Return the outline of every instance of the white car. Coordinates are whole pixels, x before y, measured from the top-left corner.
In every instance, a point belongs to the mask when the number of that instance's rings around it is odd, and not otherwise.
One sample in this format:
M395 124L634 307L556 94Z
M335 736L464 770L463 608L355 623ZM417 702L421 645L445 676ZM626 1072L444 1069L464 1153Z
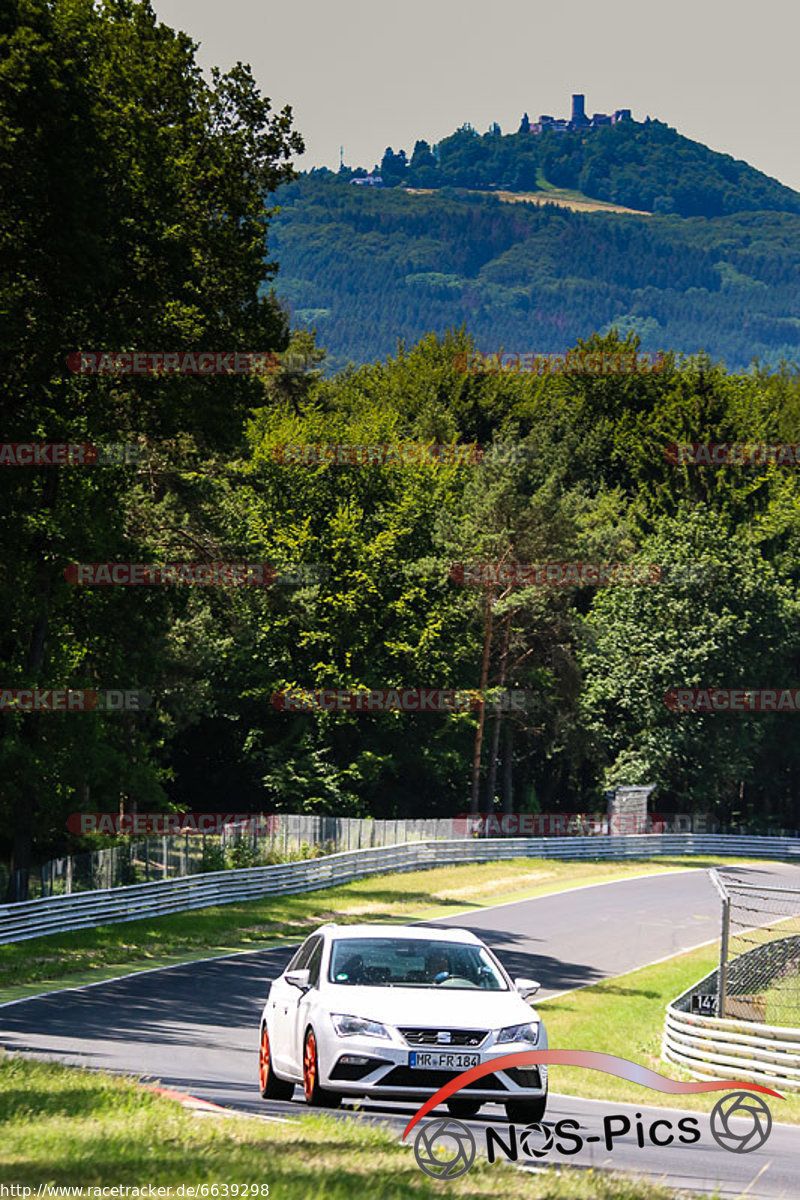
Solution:
M308 1104L335 1108L344 1096L413 1101L419 1105L453 1077L471 1067L514 1052L548 1048L545 1027L527 1001L540 987L530 979L511 979L486 945L470 931L387 925L338 926L330 923L316 930L299 949L284 972L272 984L260 1021L259 1084L264 1099L291 1099L297 1082L302 1085ZM547 1102L547 1067L501 1069L470 1083L446 1104L454 1117L471 1117L488 1101L504 1103L509 1121L523 1124L542 1120Z

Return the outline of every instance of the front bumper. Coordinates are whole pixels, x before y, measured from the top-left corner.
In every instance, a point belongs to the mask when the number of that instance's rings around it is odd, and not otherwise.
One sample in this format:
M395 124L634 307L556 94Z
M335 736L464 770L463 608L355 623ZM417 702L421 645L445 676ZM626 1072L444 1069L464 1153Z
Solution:
M409 1066L409 1053L416 1049L400 1040L386 1041L374 1038L353 1037L331 1039L320 1057L320 1086L343 1095L425 1099L463 1072L457 1069L422 1069ZM463 1089L462 1096L477 1100L501 1102L508 1100L540 1097L547 1093L547 1067L543 1065L501 1070L468 1083ZM523 1050L546 1049L546 1038L541 1038L535 1048L529 1043L505 1043L467 1051L477 1054L482 1064ZM348 1062L347 1059L366 1059L366 1062Z

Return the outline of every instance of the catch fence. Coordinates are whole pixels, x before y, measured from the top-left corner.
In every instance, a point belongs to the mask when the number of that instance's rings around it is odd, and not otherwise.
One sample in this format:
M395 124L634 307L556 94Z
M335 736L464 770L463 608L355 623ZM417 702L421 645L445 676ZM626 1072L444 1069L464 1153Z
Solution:
M118 844L48 861L31 873L28 895L30 899L126 886L234 868L260 866L368 848L433 840L455 840L477 836L464 817L386 820L279 813L268 820L266 830L243 832L232 824L222 835L184 834L118 839ZM669 814L659 819L656 829L628 830L609 829L607 816L588 813L580 821L572 820L564 831L564 836L602 836L616 832L650 832L707 834L740 832L724 828L704 814ZM489 837L522 836L539 830L518 829L519 821L510 821L506 830L504 817L500 815L484 829ZM5 893L7 880L0 878L0 895ZM794 832L772 831L783 836L793 836ZM557 830L543 829L544 836Z
M548 838L470 838L418 842L338 853L315 859L196 875L116 888L0 905L0 943L17 941L67 930L133 920L283 893L287 894L326 888L365 876L396 871L412 871L459 863L504 860L521 857L569 860L640 859L661 856L703 855L757 857L800 861L800 840L792 838L678 834L649 834Z

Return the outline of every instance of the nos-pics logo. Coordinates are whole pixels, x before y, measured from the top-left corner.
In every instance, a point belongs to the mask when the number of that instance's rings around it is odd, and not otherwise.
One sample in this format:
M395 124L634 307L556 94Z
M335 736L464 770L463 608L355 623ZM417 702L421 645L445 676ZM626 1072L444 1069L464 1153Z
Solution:
M717 1080L687 1083L672 1080L646 1067L601 1052L551 1049L539 1051L528 1051L493 1057L453 1077L422 1105L406 1127L403 1138L435 1107L446 1102L457 1092L484 1077L513 1068L558 1064L597 1070L661 1092L677 1095L722 1091L730 1093L718 1101L710 1116L710 1134L721 1148L736 1153L749 1153L762 1147L771 1133L772 1117L766 1102L756 1092L783 1099L782 1094L762 1085L744 1081ZM499 1148L506 1158L516 1161L520 1154L533 1159L543 1158L554 1148L563 1155L578 1154L586 1144L604 1142L606 1150L613 1151L615 1139L632 1132L631 1119L622 1113L603 1117L603 1134L579 1134L580 1123L570 1119L558 1121L551 1127L538 1122L525 1126L520 1133L513 1124L499 1132L492 1127L483 1127L488 1161L493 1162ZM451 1118L434 1118L419 1127L413 1146L419 1168L434 1178L456 1178L471 1169L477 1147L474 1134L465 1124ZM644 1150L647 1141L660 1148L677 1142L688 1146L700 1141L699 1118L683 1116L674 1127L672 1121L661 1117L646 1125L638 1112L634 1121L637 1146Z
M477 1150L476 1132L483 1135L486 1158L491 1164L499 1157L515 1162L522 1158L542 1160L554 1149L561 1155L577 1155L589 1143L603 1143L607 1151L613 1151L616 1138L622 1138L634 1128L629 1117L623 1114L610 1114L603 1117L603 1134L582 1135L580 1122L573 1119L561 1119L551 1126L538 1122L521 1127L511 1124L499 1130L490 1125L474 1131L454 1118L439 1118L427 1121L419 1127L414 1144L415 1159L423 1172L435 1179L454 1179L466 1173L474 1163ZM711 1111L710 1132L719 1146L734 1153L749 1153L762 1147L771 1133L772 1119L769 1108L762 1099L747 1092L738 1091L721 1098ZM700 1141L699 1118L689 1116L680 1118L676 1124L665 1118L656 1119L648 1125L635 1113L635 1134L638 1147L643 1150L648 1143L660 1147L676 1144L691 1145Z

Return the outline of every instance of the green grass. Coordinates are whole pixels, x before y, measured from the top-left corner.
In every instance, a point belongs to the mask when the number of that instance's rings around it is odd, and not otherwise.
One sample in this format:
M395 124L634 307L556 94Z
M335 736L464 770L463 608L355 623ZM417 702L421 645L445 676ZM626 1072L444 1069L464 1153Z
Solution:
M686 858L595 862L524 859L436 868L431 870L375 876L333 888L291 896L277 896L39 938L0 946L0 1003L62 986L77 986L148 968L159 967L239 950L258 949L304 938L313 927L327 920L400 922L426 919L503 902L525 899L587 884L670 870L706 868L723 861ZM749 861L730 859L730 863Z
M718 962L717 944L684 953L655 966L647 967L551 1000L543 1000L538 1007L546 1024L550 1047L590 1050L616 1055L651 1068L666 1076L688 1081L693 1077L675 1065L662 1062L660 1056L665 1006L697 981L715 969ZM718 1093L690 1096L674 1096L654 1091L596 1071L557 1066L550 1069L549 1083L552 1091L586 1098L709 1111L720 1097ZM767 1098L775 1120L800 1124L800 1094L786 1093L786 1100Z
M537 168L536 185L540 192L545 192L553 199L579 201L598 205L600 207L614 208L613 202L603 201L588 195L576 189L566 188L551 184L546 178L541 168Z
M198 1185L229 1184L266 1184L273 1200L351 1200L356 1195L382 1200L450 1196L468 1200L486 1200L497 1195L512 1200L668 1200L675 1195L658 1187L590 1171L565 1170L532 1175L499 1163L476 1162L467 1175L443 1185L423 1175L409 1149L385 1128L325 1115L284 1123L262 1122L256 1119L196 1117L171 1100L159 1097L122 1078L13 1056L0 1058L0 1182L36 1188L40 1185L87 1187L122 1186L177 1188L181 1184Z

